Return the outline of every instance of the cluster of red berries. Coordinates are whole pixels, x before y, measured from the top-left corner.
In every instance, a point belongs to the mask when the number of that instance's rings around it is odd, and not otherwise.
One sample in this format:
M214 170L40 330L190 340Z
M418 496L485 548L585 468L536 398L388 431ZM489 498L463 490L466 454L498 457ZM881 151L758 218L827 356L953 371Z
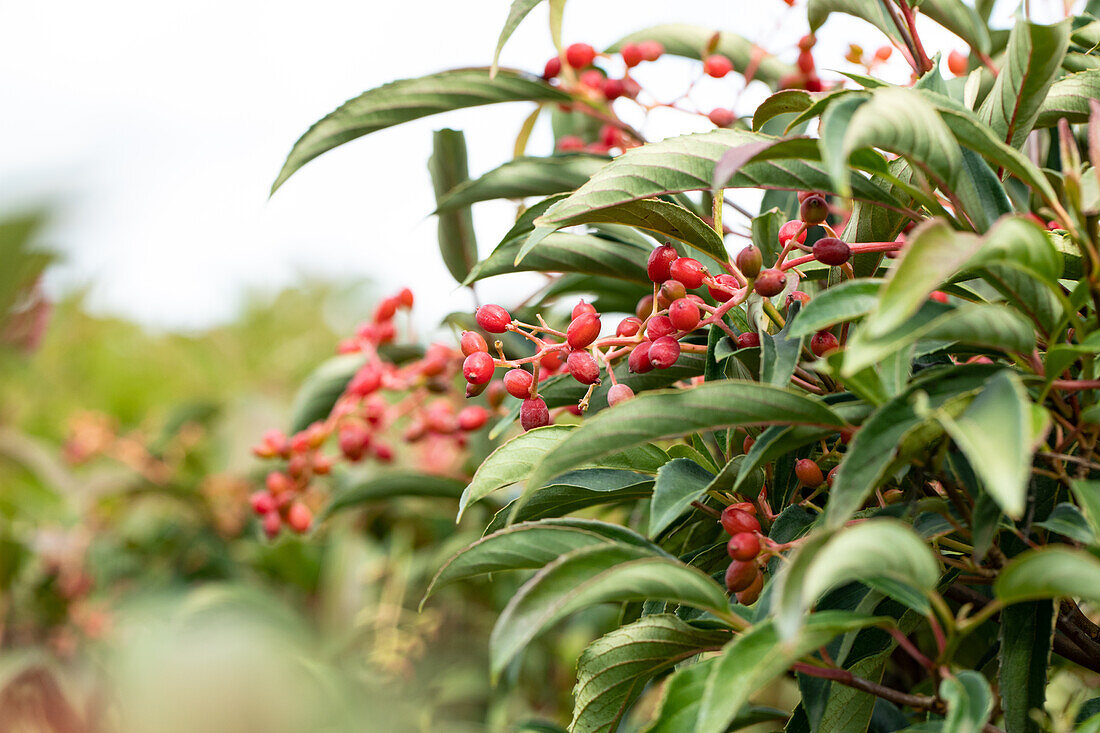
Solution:
M824 89L824 85L817 73L812 50L816 43L816 38L812 33L802 37L798 42L799 54L797 60L797 71L780 79L779 84L780 89L804 89L811 92L819 92Z
M721 513L720 520L722 527L731 536L726 546L731 562L725 574L725 580L728 591L735 594L737 601L744 605L751 605L758 599L763 587L763 577L758 558L761 552L761 526L756 516L756 508L750 502L741 502L726 507Z
M422 465L429 470L447 472L466 443L465 433L485 427L491 413L480 405L457 407L453 387L461 362L458 352L443 344L431 344L421 358L399 366L386 359L379 347L395 340L394 315L413 306L413 294L407 289L379 303L371 321L360 326L355 337L341 342L337 350L342 354L361 354L365 360L346 385L327 418L289 436L278 430L268 431L252 450L257 457L285 461L285 468L267 473L264 489L253 494L250 499L253 510L262 518L263 531L270 537L276 536L284 525L299 533L309 530L314 517L306 496L314 477L330 474L336 460L356 463L369 458L385 464L394 461L394 450L385 438L398 420L405 426L401 436L405 443L423 443ZM335 435L338 452L331 456L323 450Z

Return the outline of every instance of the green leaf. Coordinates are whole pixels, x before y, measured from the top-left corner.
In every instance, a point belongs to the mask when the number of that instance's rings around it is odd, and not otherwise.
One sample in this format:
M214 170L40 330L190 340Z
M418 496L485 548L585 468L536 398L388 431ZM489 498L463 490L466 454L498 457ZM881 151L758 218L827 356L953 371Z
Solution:
M992 45L988 27L976 10L961 0L922 0L919 11L963 39L976 51L989 54Z
M314 422L328 417L337 400L343 393L349 381L366 361L362 354L345 354L329 358L312 372L303 383L296 395L291 408L290 433L295 433L304 429Z
M857 279L845 281L818 294L805 305L788 327L791 335L800 336L807 336L834 325L854 320L865 315L874 309L881 284L879 280Z
M736 71L743 74L751 63L755 68L753 78L775 87L784 76L794 73L796 69L751 41L737 34L720 30L714 53L724 55L732 61ZM662 43L667 54L696 59L701 59L708 44L716 33L713 29L685 24L668 24L647 28L630 34L611 46L607 52L618 52L624 44L652 40Z
M577 662L577 681L574 691L575 705L570 729L571 733L606 733L616 729L631 704L641 693L648 682L658 674L700 653L702 649L719 647L729 640L729 632L699 629L670 614L659 614L644 617L633 623L618 628L589 645Z
M451 210L438 216L438 238L442 258L450 273L459 283L463 282L478 261L478 253L471 212L468 206ZM468 181L467 151L463 132L443 128L433 134L433 153L428 163L437 202L449 191Z
M543 458L556 454L569 436L577 430L575 425L551 425L522 433L497 448L481 463L461 497L458 516L459 520L468 506L503 488L525 480L528 492L540 488L547 482L533 482L532 470ZM662 450L638 442L625 447L619 445L592 458L602 460L582 461L568 468L588 467L623 468L642 471L651 470L655 472L667 459Z
M912 234L896 267L892 269L880 291L878 305L863 323L869 336L883 335L897 328L915 314L931 293L959 269L981 247L981 240L974 236L953 231L944 221L932 220L919 226Z
M630 471L606 469L585 469L560 476L553 484L537 490L528 497L522 505L510 503L498 511L486 529L486 533L495 532L511 523L563 516L587 507L621 502L652 496L654 481L652 477Z
M699 499L715 476L688 458L677 458L665 464L658 472L651 503L648 533L649 537L656 537L690 508L692 502Z
M1100 560L1085 552L1062 546L1049 546L1045 548L1027 551L1012 559L1005 567L995 581L993 587L996 597L1005 604L1049 598L1070 597L1100 603Z
M700 385L689 390L665 390L646 393L591 418L548 453L534 469L527 483L541 485L563 472L625 448L664 438L675 437L698 431L743 425L797 423L840 428L845 424L832 410L820 402L790 390L743 381L724 380Z
M975 270L992 265L1009 265L1021 267L1039 276L1051 285L1056 285L1063 276L1064 256L1055 245L1048 233L1034 222L1024 217L1010 216L1000 219L986 235L984 244L975 256L968 261L966 269Z
M639 283L650 283L645 267L651 248L621 242L590 234L577 234L565 232L554 232L547 235L517 265L516 260L522 244L519 240L498 247L491 255L474 267L464 284L519 271L554 272L569 272L617 278Z
M781 248L778 242L778 232L785 220L783 214L776 208L772 208L753 218L751 223L752 237L752 244L760 250L764 264L769 267L776 262Z
M1039 117L1043 101L1054 80L1059 76L1062 61L1068 47L1070 24L1069 19L1054 25L1044 26L1021 19L1013 25L1004 62L992 89L979 109L979 117L988 124L999 137L1014 148L1019 148Z
M1091 480L1076 480L1071 483L1071 488L1073 495L1081 509L1095 535L1100 539L1100 482Z
M1040 522L1035 522L1033 526L1044 528L1086 545L1096 544L1097 537L1081 512L1072 504L1064 502L1054 506L1047 518Z
M550 232L562 227L583 224L611 223L633 227L678 240L722 262L729 259L721 237L700 218L680 205L657 199L633 200L609 207L596 209L578 214L565 223L549 223L544 226ZM547 214L552 216L554 208Z
M545 629L575 612L597 603L656 600L678 603L708 611L723 619L730 618L725 590L707 575L672 558L637 546L621 544L607 544L581 548L565 553L545 566L518 590L499 617L490 638L491 673L494 679L525 646Z
M780 331L774 334L763 332L759 334L761 342L760 350L761 358L760 382L779 387L788 385L797 365L802 349L804 337L791 335L788 323Z
M438 201L437 213L463 208L475 203L495 199L520 199L535 196L547 196L574 190L605 165L609 159L604 156L581 154L568 154L545 158L533 157L522 157L511 160L475 179L466 181L445 193Z
M454 478L408 471L386 473L359 480L342 480L324 510L323 516L328 517L338 512L372 502L408 496L455 499L459 498L465 486L465 482Z
M55 258L52 254L36 249L32 243L48 221L45 212L32 212L16 216L8 216L0 220L0 262L5 263L0 270L0 334L13 307L35 283L46 268Z
M847 14L861 19L876 27L892 40L900 44L902 40L895 25L886 11L883 3L879 0L810 0L807 5L807 10L811 33L816 33L825 22L830 14L837 12Z
M675 137L629 150L616 158L570 196L550 209L538 224L565 226L579 222L592 211L633 201L671 193L712 189L715 164L728 150L750 143L776 139L769 136L731 129L722 129L704 133ZM820 165L796 160L781 159L752 162L742 167L724 187L832 191L831 180ZM852 188L854 197L891 205L897 204L892 197L857 174L853 173Z
M771 620L759 623L739 635L723 649L710 669L703 692L695 726L682 728L697 733L722 733L753 694L781 674L799 658L826 644L839 634L882 623L885 619L841 611L826 611L811 616L795 636L783 639Z
M1053 605L1049 600L1014 605L1002 610L999 633L1001 646L999 657L998 679L1006 730L1016 733L1038 733L1040 729L1031 712L1043 709L1048 668L1054 631Z
M399 80L368 91L345 103L313 125L295 144L272 187L272 194L297 170L314 158L340 145L370 133L416 119L452 110L503 102L528 101L567 102L570 98L566 93L530 75L512 70L502 70L491 80L487 68L450 70L414 79Z
M1009 370L998 372L958 418L940 417L945 429L962 451L980 479L985 489L1007 515L1015 519L1020 519L1026 506L1027 488L1031 473L1033 436L1032 431L1032 405L1025 388L1017 375Z
M1092 69L1063 77L1052 84L1041 104L1035 127L1039 128L1054 127L1060 118L1074 124L1086 122L1090 115L1089 100L1100 98L1100 69Z
M980 733L988 719L993 707L992 695L988 683L980 673L972 670L964 670L953 676L946 677L940 684L939 694L947 704L947 712L943 727L944 733Z
M498 72L500 55L506 43L523 20L542 0L513 0L505 23L501 30L495 50L489 76L494 79Z
M646 539L624 527L588 519L546 519L513 525L483 537L451 557L436 574L425 593L421 606L437 588L457 581L500 571L532 569L540 568L562 555L579 548L612 543L627 544L655 549Z
M801 112L807 109L812 104L813 98L808 91L795 89L788 89L777 92L769 97L757 107L753 117L752 129L757 132L768 121L780 115Z
M910 527L895 520L882 518L869 520L832 532L822 532L805 541L775 577L772 606L778 629L784 638L792 638L800 630L806 613L826 591L847 582L881 578L902 583L924 593L930 592L939 580L940 568L932 552L921 537Z

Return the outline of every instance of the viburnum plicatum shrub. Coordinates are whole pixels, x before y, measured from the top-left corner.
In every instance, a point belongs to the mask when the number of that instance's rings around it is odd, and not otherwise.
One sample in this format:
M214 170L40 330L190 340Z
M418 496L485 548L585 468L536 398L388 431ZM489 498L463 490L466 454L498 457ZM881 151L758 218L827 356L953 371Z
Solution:
M482 538L447 561L428 590L480 575L519 571L527 578L503 609L489 642L494 679L512 671L529 643L557 623L594 604L619 604L619 624L579 656L571 731L723 732L766 721L789 730L1100 731L1100 698L1088 699L1100 675L1100 326L1100 23L1097 3L1053 26L1018 18L1010 31L988 26L992 3L954 0L808 0L812 32L838 11L876 25L888 41L872 55L853 45L845 58L861 71L819 76L812 34L777 56L732 33L674 24L638 31L600 53L585 43L562 45L540 75L493 67L446 71L369 90L316 123L293 147L275 189L310 159L367 133L434 113L499 102L535 103L517 136L515 159L470 179L461 132L436 132L431 161L443 261L463 286L516 270L547 273L547 283L520 304L489 304L451 317L462 354L431 347L447 365L433 378L420 360L404 367L378 363L378 327L366 328L354 346L366 359L333 371L306 392L318 424L265 442L267 454L290 459L259 506L272 527L309 525L294 509L294 492L329 467L322 451L333 433L348 461L367 451L344 431L394 423L408 396L375 397L377 385L415 395L443 390L484 410L436 421L418 397L404 437L452 441L481 426L499 445L463 483L459 516L480 501L500 507ZM673 55L701 61L697 77L729 78L731 101L751 81L774 90L755 110L694 108L691 88L669 103L643 89L640 70ZM525 201L505 239L486 253L475 244L469 207L492 198ZM704 117L718 130L650 142L630 123L661 107ZM940 24L970 47L941 58L917 33L918 14ZM791 712L759 707L752 701L781 676L795 681L802 700ZM524 154L532 129L549 116L557 146L549 158ZM894 53L912 66L910 84L889 84L873 74ZM757 214L733 203L732 188L764 191ZM536 4L515 0L497 49ZM560 39L561 2L551 2L551 36Z

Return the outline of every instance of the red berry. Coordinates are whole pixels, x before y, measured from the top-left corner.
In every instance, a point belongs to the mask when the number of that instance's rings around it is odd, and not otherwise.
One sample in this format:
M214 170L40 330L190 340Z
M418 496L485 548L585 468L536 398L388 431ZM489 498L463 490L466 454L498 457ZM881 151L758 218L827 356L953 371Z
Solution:
M609 79L604 80L600 88L604 96L608 101L612 101L624 95L625 91L624 82L619 79Z
M798 460L795 465L795 474L799 481L806 487L813 488L821 485L825 480L821 469L815 461L807 458Z
M755 443L755 439L751 435L747 434L743 441L742 449L744 453L748 454L752 447Z
M969 62L967 55L957 50L952 50L948 56L947 65L952 74L956 76L961 76L966 74L968 70Z
M777 269L765 269L760 272L754 283L754 288L755 292L765 298L769 298L779 294L786 287L786 277L784 273Z
M540 360L540 365L544 373L552 373L556 371L561 367L563 362L562 357L562 351L556 350L545 353Z
M495 367L492 356L485 352L475 352L466 357L463 364L463 375L468 382L474 384L484 384L491 380Z
M797 60L797 64L800 70L805 74L809 74L815 70L815 62L812 53L808 50L804 50L800 52Z
M838 238L830 237L824 237L816 242L813 246L812 250L814 258L821 263L832 266L839 266L847 262L851 256L851 250L848 244Z
M641 41L638 45L644 59L651 62L657 60L665 51L663 44L655 40Z
M759 570L754 562L750 561L746 562L734 560L730 565L726 572L725 579L727 589L731 592L743 591L750 587L759 575Z
M797 45L801 51L807 51L814 47L816 43L816 37L812 34L806 34L800 38Z
M760 347L760 339L758 334L754 332L745 332L738 335L736 339L738 348Z
M491 333L503 333L511 322L512 318L506 310L498 305L490 304L481 306L477 309L475 319L478 325L483 329Z
M278 511L273 511L264 515L262 522L262 527L265 534L269 539L273 539L280 531L282 521Z
M632 398L636 395L631 388L625 384L620 383L614 385L609 389L607 397L608 404L611 408L620 403Z
M800 210L800 217L803 222L809 225L818 225L824 223L828 214L828 205L824 197L815 194L808 197L801 203Z
M724 108L715 108L708 113L708 118L716 127L724 128L733 124L736 119L736 115L732 110Z
M393 449L385 442L377 441L371 447L374 458L383 463L388 463L392 461L394 457Z
M883 62L887 60L891 57L893 50L892 46L881 46L876 51L874 55L876 60Z
M476 385L467 383L465 391L465 397L468 399L479 396L488 388L490 383Z
M733 275L722 273L714 278L716 285L708 285L708 294L715 300L719 302L725 302L731 299L739 288L738 280Z
M264 515L276 510L276 503L274 497L269 492L263 491L257 491L250 495L249 500L252 510L259 515Z
M379 303L374 313L374 318L375 322L382 322L391 320L396 313L399 303L396 298L386 298Z
M519 399L527 399L530 395L530 391L533 380L533 377L531 373L522 369L517 368L507 371L502 380L505 388L510 395Z
M709 56L704 59L703 64L704 72L708 75L715 78L721 78L726 76L733 68L732 62L726 56L715 54Z
M309 529L313 519L311 510L304 504L300 502L295 502L290 505L287 514L287 523L293 531L300 534L305 532Z
M779 230L778 238L780 245L786 245L787 241L796 236L797 232L797 242L800 244L804 243L806 238L806 231L802 221L796 220L792 220L785 223Z
M575 379L583 384L590 385L598 381L600 372L599 367L595 359L588 352L578 350L570 353L567 359L566 365L571 376Z
M476 405L471 405L460 411L457 416L457 424L460 429L466 431L471 431L479 429L487 423L489 416L488 411L483 407Z
M941 291L933 291L929 296L930 300L944 304L948 303L948 295Z
M488 346L484 338L478 333L471 331L464 331L461 336L460 343L460 348L465 357L477 352L488 352Z
M829 353L838 349L840 345L836 336L826 329L818 332L811 338L810 347L815 356L822 357Z
M750 502L739 502L730 506L734 509L745 512L753 516L757 515L757 507Z
M341 427L338 439L339 447L345 458L353 462L360 460L364 455L371 442L371 434L361 425L348 424Z
M521 406L520 413L520 419L521 425L525 431L551 424L548 408L544 400L540 397L525 399Z
M567 47L565 54L566 62L575 69L582 69L590 66L596 57L596 53L594 49L591 45L583 43L575 43Z
M643 341L630 352L628 359L628 370L635 373L645 373L650 371L654 368L650 361L649 352L653 342L651 341Z
M744 561L748 561L753 559L760 553L760 541L756 534L746 532L742 532L732 536L727 544L727 550L729 555L733 560Z
M361 397L364 397L374 392L380 387L382 378L381 372L376 368L374 364L367 364L358 371L349 382L347 389L350 394Z
M700 319L700 309L696 303L686 298L682 298L673 302L669 308L669 318L677 330L682 331L692 331L698 326Z
M676 260L679 256L674 247L668 244L657 247L650 255L647 264L647 272L649 279L655 283L662 283L671 278L671 274L670 270L672 262Z
M762 256L760 250L756 247L750 244L739 252L736 256L735 263L737 267L746 278L755 278L759 273L762 267Z
M649 358L652 365L658 369L666 369L672 366L680 356L681 350L679 342L673 336L664 336L655 340L649 350Z
M759 532L761 528L759 522L756 517L740 508L736 505L732 505L725 508L721 515L721 523L726 532L732 536L738 534L745 532L753 533Z
M618 325L616 331L616 335L620 337L631 337L636 335L642 329L642 323L641 319L634 317L626 317Z
M646 295L638 301L635 312L635 316L640 320L644 321L650 316L653 308L654 298L652 295Z
M763 587L763 575L758 572L755 578L746 589L736 592L735 596L738 603L747 606L754 604L760 597Z
M676 329L669 316L659 315L650 319L647 325L646 331L646 335L650 341L655 341L660 338L675 333Z
M592 89L600 89L606 78L604 74L599 69L590 69L581 73L579 77L581 84Z
M502 382L493 382L488 385L486 397L488 403L491 409L496 410L503 404L505 388Z
M407 309L411 309L414 304L414 296L412 291L408 287L400 289L396 297L401 307Z
M293 480L287 474L279 472L273 471L267 474L265 482L268 492L272 495L276 496L293 490L294 484Z
M637 44L631 43L627 43L622 46L620 53L627 68L633 68L642 62L644 58L641 48Z
M597 312L594 306L582 300L572 309L571 318L575 319L584 313L596 314Z
M786 307L789 307L796 302L806 305L810 302L811 297L808 293L801 291L793 291L786 296Z
M584 142L580 137L573 135L564 135L557 142L556 149L561 152L572 152L584 150L585 146Z
M567 329L567 343L574 350L584 349L598 338L601 327L600 318L594 313L583 313L572 320Z
M837 472L838 472L839 466L837 466L830 470L826 477L826 482L829 488L833 486Z
M679 257L670 264L670 274L672 278L680 282L688 289L694 289L700 287L706 274L704 266L698 261L692 258L686 257Z
M548 80L558 76L562 68L560 57L554 56L547 61L544 68L543 77L544 80Z

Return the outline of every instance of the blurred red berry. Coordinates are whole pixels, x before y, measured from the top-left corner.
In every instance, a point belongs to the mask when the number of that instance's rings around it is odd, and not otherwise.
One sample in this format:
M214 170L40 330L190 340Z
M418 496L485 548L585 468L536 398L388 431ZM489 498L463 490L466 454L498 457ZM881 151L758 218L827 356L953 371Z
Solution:
M722 128L728 127L733 124L736 119L736 115L732 110L724 108L715 108L708 113L707 118L716 126Z
M613 79L609 78L604 80L600 87L604 96L608 101L612 101L624 95L625 89L623 81L619 79Z
M814 71L815 67L815 62L812 53L808 50L802 50L797 59L797 64L799 68L803 73L808 74Z
M890 58L893 52L893 47L884 45L877 49L874 55L875 59L880 62L884 62Z
M400 301L395 298L387 298L381 301L376 308L373 317L376 322L382 322L391 320L396 313Z
M484 426L488 421L489 415L488 411L483 407L476 405L472 405L464 408L457 414L457 424L460 429L464 431L472 431L477 430Z
M703 63L704 72L708 75L715 78L722 78L732 71L733 65L729 58L722 55L715 54L705 57Z
M583 69L591 65L596 56L596 52L591 45L584 43L574 43L567 47L565 54L566 61L573 69Z
M290 505L287 514L287 525L295 532L301 534L306 532L310 527L313 519L311 510L304 504L300 502L295 502Z
M580 137L573 135L564 135L557 142L557 150L561 152L575 152L584 150L585 146L584 142Z
M641 63L644 59L643 53L641 49L637 44L631 43L626 43L621 48L620 53L627 68L632 68Z
M949 70L956 76L962 76L966 74L968 70L969 62L968 56L957 50L952 50L949 55L947 62Z
M657 60L665 51L663 44L654 40L648 40L646 41L641 41L638 45L644 60L652 62Z
M547 61L544 68L543 79L548 80L558 76L562 67L560 58L558 56L554 56Z
M268 491L258 491L251 494L249 498L250 505L253 511L260 516L276 510L276 503L274 498Z
M347 390L350 394L361 397L364 397L374 392L381 386L382 376L380 370L373 364L367 364L358 371L349 382Z
M414 294L408 287L400 289L396 297L401 307L407 309L411 309L414 304Z
M278 512L273 511L264 515L262 522L262 528L266 536L271 540L278 535L281 528L282 521Z

